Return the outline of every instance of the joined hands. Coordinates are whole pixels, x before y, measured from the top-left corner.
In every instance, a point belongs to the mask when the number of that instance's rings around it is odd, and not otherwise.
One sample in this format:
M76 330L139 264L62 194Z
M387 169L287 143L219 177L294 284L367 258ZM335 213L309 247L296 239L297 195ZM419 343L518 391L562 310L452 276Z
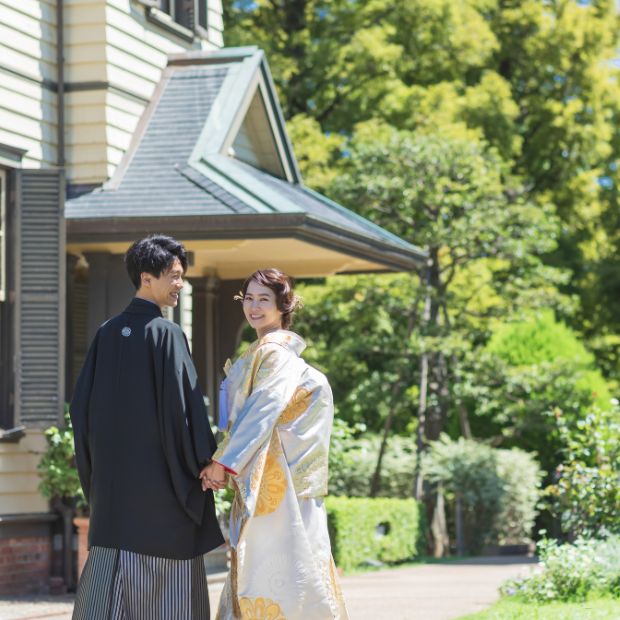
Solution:
M227 484L227 476L226 471L223 466L216 462L212 462L204 468L199 475L201 482L203 491L209 489L216 490L220 490L225 488Z

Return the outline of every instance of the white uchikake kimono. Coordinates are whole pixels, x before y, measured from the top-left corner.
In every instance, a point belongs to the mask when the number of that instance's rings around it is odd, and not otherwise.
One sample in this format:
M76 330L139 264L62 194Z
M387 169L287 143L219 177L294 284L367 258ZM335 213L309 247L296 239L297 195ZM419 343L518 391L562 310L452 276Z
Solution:
M333 412L332 392L325 376L299 358L305 346L304 340L289 330L277 330L253 343L231 367L228 361L226 369L225 395L228 435L213 457L230 471L235 493L230 522L231 567L220 601L217 620L344 620L348 618L332 558L323 498L327 492L328 454Z

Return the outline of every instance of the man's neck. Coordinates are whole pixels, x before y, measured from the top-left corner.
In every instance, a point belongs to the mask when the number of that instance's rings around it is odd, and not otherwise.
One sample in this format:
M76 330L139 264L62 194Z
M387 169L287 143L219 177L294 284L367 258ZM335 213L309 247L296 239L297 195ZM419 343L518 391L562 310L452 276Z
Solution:
M155 305L160 308L161 312L163 309L155 300L150 297L139 291L138 291L135 296L137 298L151 303Z

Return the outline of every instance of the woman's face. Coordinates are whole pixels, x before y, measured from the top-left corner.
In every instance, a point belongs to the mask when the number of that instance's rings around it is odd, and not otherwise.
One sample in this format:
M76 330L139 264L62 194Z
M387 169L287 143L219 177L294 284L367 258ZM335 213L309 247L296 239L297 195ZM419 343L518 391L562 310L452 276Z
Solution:
M243 309L245 316L251 327L255 329L259 336L274 330L281 328L282 312L277 308L276 301L276 295L271 289L252 280L249 284L243 300Z

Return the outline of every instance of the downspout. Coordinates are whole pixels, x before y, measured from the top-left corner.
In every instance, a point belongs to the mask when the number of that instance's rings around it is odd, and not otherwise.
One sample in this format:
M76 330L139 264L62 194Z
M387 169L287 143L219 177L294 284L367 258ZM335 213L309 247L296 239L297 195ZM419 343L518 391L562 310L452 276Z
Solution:
M57 0L56 5L57 41L57 55L56 59L57 73L57 128L58 134L57 157L57 164L58 168L64 168L65 164L65 109L64 111L65 99L64 68L64 21L63 0Z
M63 170L65 166L65 109L64 56L64 13L63 0L56 0L57 50L56 58L57 78L57 167L64 180ZM66 504L59 499L54 506L60 514L63 522L63 578L65 585L70 591L76 587L73 570L73 525L74 507ZM64 214L64 199L65 191L60 191L60 198L63 204L59 204L59 211Z

